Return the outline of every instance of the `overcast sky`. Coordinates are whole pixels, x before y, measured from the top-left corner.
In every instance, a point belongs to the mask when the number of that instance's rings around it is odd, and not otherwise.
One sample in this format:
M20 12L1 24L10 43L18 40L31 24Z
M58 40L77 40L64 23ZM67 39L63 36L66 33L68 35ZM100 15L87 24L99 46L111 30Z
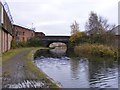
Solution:
M108 22L111 24L118 24L118 1L120 0L6 0L7 4L8 3L13 19L15 24L31 28L33 26L36 28L36 31L44 32L47 35L70 35L71 29L70 30L70 25L76 20L79 24L80 30L83 31L85 30L85 24L88 19L90 12L93 11L102 16L108 19ZM33 22L33 25L32 24Z

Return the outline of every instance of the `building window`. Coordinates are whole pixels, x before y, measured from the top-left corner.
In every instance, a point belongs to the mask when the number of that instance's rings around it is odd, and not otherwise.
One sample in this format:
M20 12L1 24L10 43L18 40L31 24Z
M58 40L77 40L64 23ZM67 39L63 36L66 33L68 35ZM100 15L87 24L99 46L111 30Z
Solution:
M23 32L23 35L25 35L25 32Z
M25 38L23 36L23 41L25 41Z

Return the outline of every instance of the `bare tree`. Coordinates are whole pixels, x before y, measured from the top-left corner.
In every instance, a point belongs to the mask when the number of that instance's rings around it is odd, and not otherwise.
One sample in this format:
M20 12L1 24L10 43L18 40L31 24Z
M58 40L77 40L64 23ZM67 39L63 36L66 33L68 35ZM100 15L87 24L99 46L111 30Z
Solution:
M114 23L113 25L108 24L108 20L101 16L99 16L99 20L98 20L104 30L107 31L111 30L115 27Z
M112 30L115 26L116 25L112 25L108 24L108 20L107 19L102 17L103 16L98 16L96 13L92 12L91 11L89 18L87 23L86 21L86 26L85 26L87 34L88 35L90 36L90 39L92 43L108 43L108 42L112 43L108 40L114 41L114 35L108 31Z
M98 16L96 13L92 12L91 11L89 18L87 23L86 21L86 26L85 27L88 33L91 34L102 34L109 30L110 30L116 26L114 25L112 25L108 24L108 20L102 17L103 16Z
M76 33L79 32L79 25L76 21L70 26L71 28L71 35Z

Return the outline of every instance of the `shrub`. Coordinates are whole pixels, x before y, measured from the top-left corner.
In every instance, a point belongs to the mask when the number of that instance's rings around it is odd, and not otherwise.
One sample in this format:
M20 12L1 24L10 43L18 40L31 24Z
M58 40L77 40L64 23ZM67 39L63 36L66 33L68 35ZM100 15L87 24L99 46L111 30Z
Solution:
M30 39L26 42L17 42L14 40L12 40L11 46L13 49L23 47L36 47L43 46L43 42L39 39L35 38L32 38Z
M40 39L36 38L32 38L27 41L27 46L32 47L36 47L43 46L43 43Z
M116 51L118 51L114 49L114 48L103 45L97 44L82 44L80 45L75 47L74 52L75 50L75 54L79 55L77 56L87 55L100 56L101 57L106 56L115 57L116 55Z
M82 37L82 33L81 32L77 32L73 34L72 34L69 40L72 46L73 45L78 45L80 42L80 38Z
M14 49L17 47L17 44L15 40L13 39L11 42L11 48Z
M17 47L27 47L27 42L19 42L18 44L17 42Z

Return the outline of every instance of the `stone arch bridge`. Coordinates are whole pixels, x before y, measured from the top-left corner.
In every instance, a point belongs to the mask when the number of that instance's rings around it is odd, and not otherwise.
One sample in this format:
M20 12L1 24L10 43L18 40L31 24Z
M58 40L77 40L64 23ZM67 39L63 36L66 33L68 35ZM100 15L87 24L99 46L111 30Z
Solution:
M56 42L60 42L65 43L67 47L69 47L68 43L69 45L69 40L70 36L44 36L46 37L42 37L41 39L43 42L45 46L49 47L50 44Z

